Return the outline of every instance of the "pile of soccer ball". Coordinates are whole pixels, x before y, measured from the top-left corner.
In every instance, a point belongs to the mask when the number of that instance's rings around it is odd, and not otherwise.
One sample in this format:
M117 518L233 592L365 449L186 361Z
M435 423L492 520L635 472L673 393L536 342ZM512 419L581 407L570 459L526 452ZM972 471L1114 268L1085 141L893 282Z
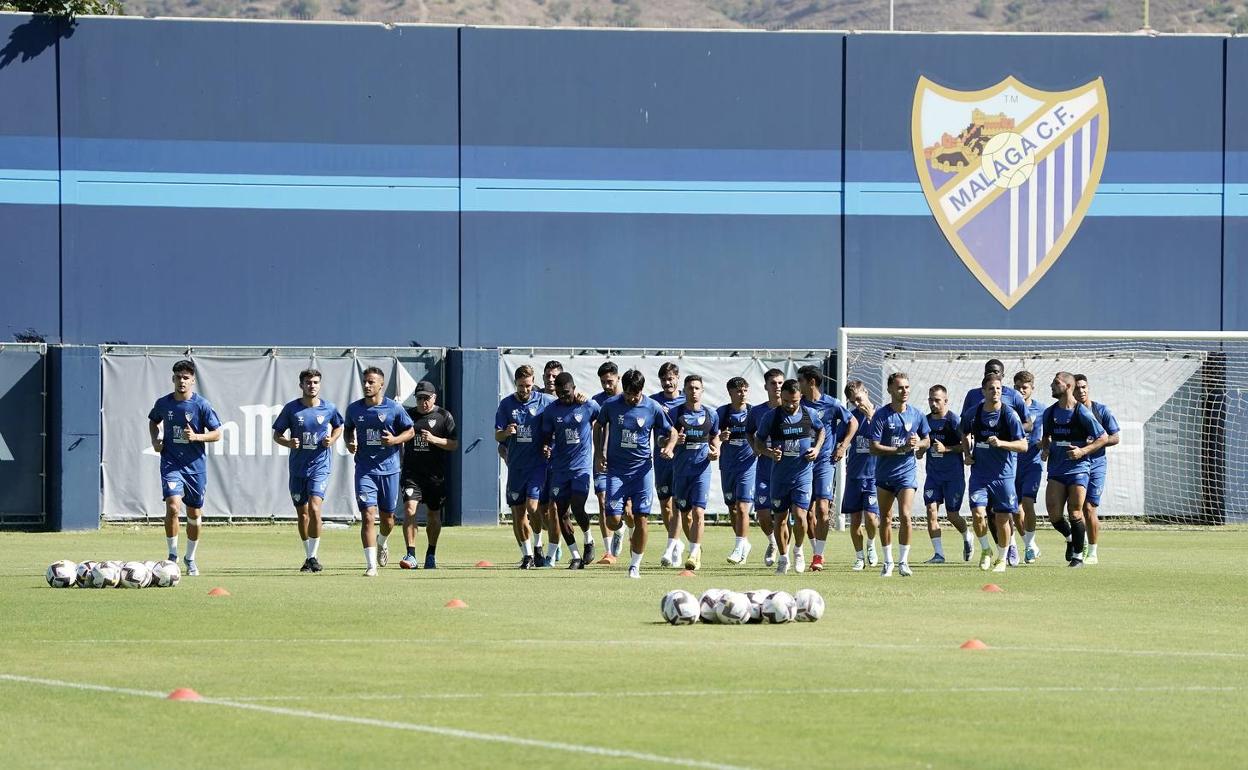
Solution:
M661 601L661 612L665 620L672 625L686 625L698 622L737 625L753 623L815 622L824 615L825 603L821 595L812 589L801 589L794 595L781 591L759 590L738 592L721 589L709 589L699 598L686 591L677 589L667 593Z
M124 563L116 561L88 561L77 563L67 560L59 560L48 566L45 575L48 585L54 588L119 588L174 587L180 582L181 572L176 562L167 560L156 562L129 561Z

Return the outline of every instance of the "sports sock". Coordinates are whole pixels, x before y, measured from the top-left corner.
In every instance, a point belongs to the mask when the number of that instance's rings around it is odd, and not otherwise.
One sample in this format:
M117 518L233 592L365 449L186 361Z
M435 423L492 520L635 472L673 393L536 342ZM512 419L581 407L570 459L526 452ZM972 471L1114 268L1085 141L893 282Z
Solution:
M197 540L192 540L188 539L185 554L185 559L192 562L195 558L198 542Z
M593 545L595 541L592 532L590 528L582 528L583 538L584 542L588 545Z
M1089 556L1096 556L1097 552L1097 544L1089 544L1088 546Z
M777 543L775 538L774 531L768 537L769 546L770 545L774 546L778 544Z
M942 541L942 536L938 535L932 538L932 544L936 555L943 557L944 555Z
M1012 547L1017 547L1017 541L1015 533L1011 532L1008 545Z
M1083 521L1079 520L1071 523L1072 542L1074 555L1076 559L1081 558L1085 535L1085 526Z
M580 552L578 548L575 543L569 545L570 555L571 560L577 560L581 558Z
M884 554L884 562L887 564L893 564L893 547L891 543L883 548Z
M671 554L675 553L679 544L679 540L674 538L669 537L666 545L665 553Z
M900 547L900 561L908 563L908 559L910 548L909 544L901 544Z
M416 554L416 550L415 546L406 546L406 554L414 558Z
M799 545L795 547L795 556L800 557L804 559L805 558L804 543L803 545Z
M826 540L815 539L813 542L813 551L815 556L821 556L823 555L826 543Z
M302 539L302 544L305 550L305 558L310 558L311 554L310 551L310 547L308 543L308 539Z
M988 535L983 535L978 537L980 547L983 552L988 553L992 553L992 546Z
M970 528L968 527L961 533L966 544L971 544L973 541L973 534Z
M383 550L387 549L388 535L385 535L378 533L377 538L377 546L378 550Z
M1064 519L1052 523L1054 529L1063 535L1067 541L1070 541L1072 537L1072 529L1069 523Z
M734 549L743 549L747 541L746 537L736 537L734 543Z
M689 550L690 557L694 557L700 553L701 547L700 543L696 542L690 544L690 552Z
M547 544L547 548L546 559L549 561L553 561L559 546L557 543L552 542Z
M364 547L364 553L367 568L372 569L376 567L377 557L377 548L375 547Z
M174 556L176 560L178 552L178 536L166 537L167 545L167 553Z
M534 531L532 538L532 544L536 552L539 552L542 547L543 539L542 531Z
M522 556L533 556L533 551L532 544L527 539L523 543L519 544Z
M641 564L643 558L643 554L629 551L631 555L630 562L630 567L639 568Z
M1035 531L1031 532L1024 532L1023 537L1025 547L1030 548L1034 545L1035 535Z
M864 559L864 551L860 549L855 551L856 558L859 559Z
M316 558L318 555L320 537L310 538L307 540L308 545L308 558Z
M436 545L427 545L426 552L426 558L436 556Z

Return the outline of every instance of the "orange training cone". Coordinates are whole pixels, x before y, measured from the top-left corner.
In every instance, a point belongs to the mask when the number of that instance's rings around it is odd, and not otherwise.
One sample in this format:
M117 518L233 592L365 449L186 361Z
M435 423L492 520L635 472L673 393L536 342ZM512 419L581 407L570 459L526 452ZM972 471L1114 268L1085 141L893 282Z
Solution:
M215 587L208 592L208 595L213 597L224 596L231 596L230 592L226 589L222 587Z
M188 688L178 688L171 692L167 697L168 700L181 701L197 701L203 699L195 690Z
M995 593L1004 592L1004 589L1000 585L990 583L983 586L982 591L991 593Z
M679 574L679 576L684 577L691 577L695 575L694 571L686 569L687 570L682 570Z
M964 650L981 650L989 648L985 643L977 639L970 639L962 644L960 648Z
M465 608L468 606L465 602L458 598L454 598L446 603L444 606L447 608L457 609L458 608Z
M495 566L493 563L487 560L479 560L475 565L476 567L481 568L487 568Z

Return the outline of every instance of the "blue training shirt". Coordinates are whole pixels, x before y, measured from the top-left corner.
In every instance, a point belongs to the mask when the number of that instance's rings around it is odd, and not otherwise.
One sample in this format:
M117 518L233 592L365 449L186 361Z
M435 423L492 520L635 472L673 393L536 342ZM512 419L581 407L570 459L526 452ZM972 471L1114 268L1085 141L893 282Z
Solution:
M749 408L747 415L746 426L746 432L748 436L756 436L763 420L775 407L765 402ZM764 455L757 456L756 473L758 479L769 479L775 462L771 457Z
M1021 394L1011 387L1002 385L1002 402L1013 409L1020 418L1020 422L1025 423L1028 418L1028 412L1026 404ZM961 411L963 415L972 407L984 402L983 387L970 390L966 395Z
M896 412L889 403L876 410L870 425L869 439L885 446L902 447L911 435L916 435L922 438L930 435L926 417L912 405L907 404L902 412ZM913 450L903 454L876 456L876 481L887 480L912 473L918 468Z
M770 410L761 420L756 435L757 440L770 448L782 448L782 458L777 461L773 460L772 477L792 478L804 473L812 473L812 462L805 459L805 455L816 443L818 432L825 427L815 410L800 404L797 412L789 413L781 406Z
M663 439L671 429L671 424L661 406L652 399L644 397L634 406L630 406L622 394L609 399L603 404L596 421L607 429L606 454L608 473L617 476L630 476L649 471L653 456L652 439Z
M974 463L971 468L971 479L988 482L1015 478L1018 453L992 447L987 443L988 438L995 435L1001 441L1013 441L1025 437L1022 424L1014 410L1003 403L1001 408L995 411L988 411L982 403L963 414L960 427L964 434L972 435L975 442L973 452Z
M344 424L343 418L333 403L322 399L314 406L304 406L302 399L295 399L285 405L273 424L272 428L275 433L282 434L289 432L292 438L300 438L300 448L290 451L288 464L291 477L305 479L327 475L330 471L332 462L332 449L321 446L321 442L331 434L335 428Z
M541 439L543 444L551 446L550 468L554 472L587 473L591 472L593 451L592 432L593 421L602 409L597 402L590 400L583 404L574 403L569 405L555 399L539 415Z
M1020 467L1031 464L1040 463L1040 443L1043 432L1043 424L1042 417L1045 409L1034 397L1027 405L1027 414L1033 425L1032 429L1027 433L1028 449L1019 459Z
M938 440L947 448L960 447L963 440L963 432L958 417L947 410L942 417L936 417L930 413L926 417L933 446L926 451L925 470L928 477L940 481L954 481L964 478L964 468L963 455L959 452L935 452L934 442Z
M1112 436L1119 434L1121 429L1113 413L1106 405L1093 401L1091 405L1092 414L1104 429L1106 433ZM1097 468L1104 466L1107 462L1105 458L1106 448L1102 447L1089 455L1092 467Z
M1091 465L1088 455L1077 461L1069 459L1066 451L1071 447L1081 447L1095 440L1105 433L1104 429L1087 408L1077 403L1073 410L1059 408L1056 403L1047 408L1041 416L1044 434L1050 438L1047 472L1050 477L1076 473L1086 473L1090 471Z
M870 453L870 432L869 428L871 419L862 409L854 409L850 414L858 421L859 429L852 442L846 461L846 475L848 479L874 479L876 470L876 456Z
M547 461L543 454L539 434L539 417L544 409L555 400L553 396L533 389L528 400L522 403L514 392L502 399L496 412L495 430L504 430L510 424L516 424L517 432L502 442L507 449L507 464L509 471L522 471L546 466Z
M686 442L677 444L674 449L674 471L679 476L699 474L709 466L709 442L719 431L718 412L703 403L696 411L686 402L671 410L669 417L673 428L684 433Z
M149 413L149 421L163 424L161 460L161 473L176 470L198 474L205 470L206 445L202 442L189 442L183 436L183 429L189 425L195 434L217 430L221 425L220 420L209 402L194 391L186 400L178 401L172 393L158 399Z
M725 442L721 442L719 466L721 475L740 474L748 471L757 460L749 441L749 417L752 407L747 403L741 411L733 411L731 403L718 407L717 414L719 430L729 430L729 439Z
M822 394L818 400L813 402L802 399L801 404L814 410L825 428L825 438L816 462L831 463L835 445L843 438L848 429L848 424L851 418L851 413L839 400L826 394Z
M415 426L406 410L395 400L385 397L379 405L368 405L361 399L351 403L347 410L346 423L354 427L357 450L355 457L355 472L357 476L365 473L394 474L401 470L401 455L402 443L387 447L383 442L383 433L387 431L393 435L397 435Z

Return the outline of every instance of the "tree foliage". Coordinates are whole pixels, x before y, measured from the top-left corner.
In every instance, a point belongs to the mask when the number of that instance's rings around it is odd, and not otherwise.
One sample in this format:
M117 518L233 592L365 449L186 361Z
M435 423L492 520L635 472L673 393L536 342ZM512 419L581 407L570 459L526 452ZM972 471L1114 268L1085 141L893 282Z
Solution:
M125 12L121 0L0 0L0 10L16 11L71 18L81 15L119 15Z

